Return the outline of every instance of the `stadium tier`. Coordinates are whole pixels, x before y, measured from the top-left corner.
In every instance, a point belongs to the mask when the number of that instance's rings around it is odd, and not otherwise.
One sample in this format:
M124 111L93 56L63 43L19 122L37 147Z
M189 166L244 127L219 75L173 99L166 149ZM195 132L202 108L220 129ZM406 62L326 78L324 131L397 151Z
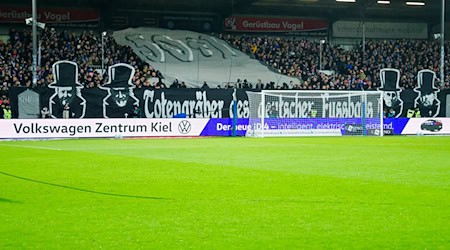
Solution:
M206 75L210 74L206 68L199 69L189 66L187 70L195 74L186 84L190 87L200 88L206 80L208 87L241 87L265 89L348 90L374 90L380 86L379 71L383 68L395 68L401 70L400 87L407 89L415 88L417 84L417 72L422 69L430 69L438 74L439 48L434 41L412 40L372 40L367 42L365 59L360 45L348 51L338 45L323 44L323 70L319 70L319 49L320 45L318 41L296 38L268 36L253 36L221 34L216 38L204 34L202 39L209 39L197 43L197 49L189 49L193 56L183 61L209 64L215 56L211 50L221 55L223 65L216 65L225 71L219 76L230 74L234 75L242 63L247 64L244 57L236 58L237 49L254 58L273 70L272 75L261 79L251 75L239 74L235 77L216 79L198 76L197 71ZM133 82L138 86L158 88L180 83L176 73L170 71L171 80L158 85L158 78L164 78L162 74L148 63L159 65L163 70L170 60L167 56L174 54L169 52L163 61L152 59L140 50L146 43L153 44L155 38L144 34L158 35L163 37L155 43L162 46L154 48L155 52L164 47L167 42L164 37L169 37L185 43L184 47L193 42L185 39L189 37L201 37L200 33L144 28L145 29L114 32L114 36L105 36L105 66L121 62L133 65L137 69ZM80 82L87 87L100 87L105 80L98 70L101 66L101 35L90 31L77 33L46 28L40 37L39 85L48 85L52 80L51 65L58 60L69 60L77 62L80 68ZM1 64L1 81L6 87L31 85L31 73L27 70L30 66L31 50L31 31L11 29L7 41L0 40ZM215 50L213 42L225 41L231 46L222 50ZM448 64L446 65L444 82L441 88L449 88ZM232 55L235 62L223 62L223 59L229 59ZM211 53L211 55L198 57L199 53ZM223 58L225 52L230 53L229 58ZM115 39L119 39L122 45L118 45ZM288 78L278 77L277 74L284 75ZM227 46L219 43L215 46ZM206 46L204 50L200 50L202 46Z
M0 249L364 249L450 249L450 85L449 0L174 0L0 0L0 245Z
M134 70L128 86L139 91L164 89L191 88L213 89L224 88L279 90L376 90L381 89L386 93L394 94L399 103L386 103L384 112L386 116L392 116L391 107L395 113L395 117L408 115L408 110L418 108L417 101L420 85L417 70L428 69L434 73L438 72L438 48L433 42L418 40L372 40L367 42L364 61L360 45L346 51L337 45L323 44L317 41L287 37L221 34L214 36L188 31L149 28L129 29L115 32L105 36L89 31L77 33L57 30L53 28L46 28L41 32L37 87L32 85L30 68L31 48L31 31L11 29L7 41L0 43L1 59L0 79L2 83L1 96L5 108L10 102L10 95L21 92L11 88L35 88L52 90L55 74L53 66L57 61L66 60L77 63L78 85L85 92L96 92L109 82L108 67L120 63L129 64ZM437 97L438 90L448 88L448 76L443 84L437 76L428 80L428 88L434 90L432 98L442 103L443 96ZM379 77L382 69L391 67L399 71L395 79L388 79L388 86L384 86L386 80ZM421 116L429 117L443 115L444 109L434 109L422 112ZM12 117L20 117L18 103L14 101L12 106ZM323 45L323 70L318 69L319 59L318 52ZM102 70L101 54L102 40L104 48L104 70ZM43 97L39 109L52 107L43 103L49 97ZM124 117L123 113L112 117ZM61 115L50 115L55 118Z

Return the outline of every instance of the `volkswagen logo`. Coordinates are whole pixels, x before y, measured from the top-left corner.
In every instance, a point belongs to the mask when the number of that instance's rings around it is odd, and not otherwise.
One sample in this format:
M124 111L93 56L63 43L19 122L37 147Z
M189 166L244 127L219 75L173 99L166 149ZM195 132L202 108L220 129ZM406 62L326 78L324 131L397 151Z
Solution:
M178 126L178 129L181 134L188 134L191 130L191 123L189 121L185 120L184 120L180 122Z

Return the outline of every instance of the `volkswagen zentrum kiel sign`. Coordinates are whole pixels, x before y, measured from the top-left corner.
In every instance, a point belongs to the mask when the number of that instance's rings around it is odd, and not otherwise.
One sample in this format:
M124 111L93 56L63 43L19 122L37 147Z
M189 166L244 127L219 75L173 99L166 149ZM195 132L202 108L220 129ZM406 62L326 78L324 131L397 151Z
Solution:
M11 120L5 120L1 122L0 139L11 138L21 138L25 139L40 138L69 138L120 137L163 137L186 136L199 136L210 119L13 119Z

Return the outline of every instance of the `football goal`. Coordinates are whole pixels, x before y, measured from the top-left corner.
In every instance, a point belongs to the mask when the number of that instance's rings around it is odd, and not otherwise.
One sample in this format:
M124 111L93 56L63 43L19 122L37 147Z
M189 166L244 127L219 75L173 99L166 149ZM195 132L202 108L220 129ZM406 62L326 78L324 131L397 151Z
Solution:
M306 91L284 90L263 90L260 92L247 92L249 101L250 111L249 124L246 136L257 137L290 136L333 136L350 135L373 136L383 136L383 109L382 92L374 91Z

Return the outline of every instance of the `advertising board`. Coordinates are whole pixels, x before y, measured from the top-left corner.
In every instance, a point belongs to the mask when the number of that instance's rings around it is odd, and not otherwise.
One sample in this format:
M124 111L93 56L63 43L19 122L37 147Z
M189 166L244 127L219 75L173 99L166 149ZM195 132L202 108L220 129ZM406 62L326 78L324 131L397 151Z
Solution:
M295 18L273 17L235 16L232 16L225 19L224 24L226 31L249 32L284 32L282 33L291 32L311 32L324 31L328 29L328 21L324 19Z
M9 120L0 120L0 139L34 139L57 138L102 138L143 137L186 137L199 136L209 119L13 119Z
M145 119L20 119L0 120L0 139L39 139L62 138L116 138L135 137L139 138L154 137L197 137L220 136L245 136L255 130L251 126L263 126L256 123L249 124L249 118L238 118L234 127L232 118L201 118L193 119L189 118L153 119L143 118ZM264 125L264 134L274 136L278 135L307 136L323 136L368 135L379 135L377 120L369 118L362 124L360 119L348 118L342 118L329 120L321 118L311 118L307 119L295 119L291 122L287 122L288 119L268 119ZM392 135L450 135L450 118L385 118L382 131L385 136ZM261 127L257 128L261 131Z

